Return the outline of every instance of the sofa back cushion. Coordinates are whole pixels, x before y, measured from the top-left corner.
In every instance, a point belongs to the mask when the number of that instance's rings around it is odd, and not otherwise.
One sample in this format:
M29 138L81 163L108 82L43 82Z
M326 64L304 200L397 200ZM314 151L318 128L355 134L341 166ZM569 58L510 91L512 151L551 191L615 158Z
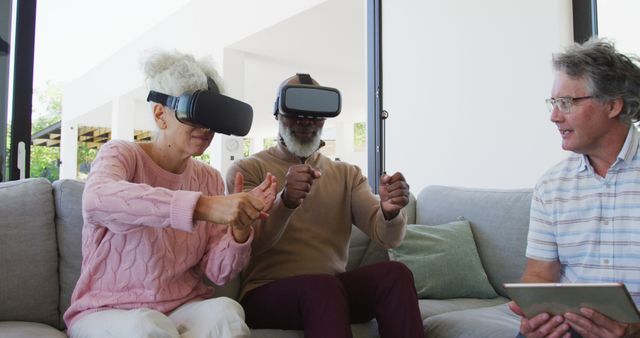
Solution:
M84 187L84 183L74 180L65 179L54 182L54 199L56 211L56 217L55 219L59 250L60 295L60 301L59 308L61 315L67 310L70 304L71 295L74 289L80 273L80 268L82 261L81 242L83 222L82 213L82 195ZM61 318L60 326L63 327L64 323Z
M48 180L41 178L30 179L0 183L0 321L30 321L44 323L58 328L60 317L58 308L59 290L57 266L58 260L54 219L52 187Z
M465 220L439 225L429 225L411 224L407 226L406 235L400 246L389 250L391 260L404 263L413 273L414 282L419 298L438 299L463 298L496 298L497 294L489 282L487 275L483 268L471 230L470 223Z
M416 204L416 223L434 225L455 221L461 216L470 222L476 245L484 268L494 289L502 296L507 296L502 284L506 282L514 282L520 280L526 261L525 253L529 219L531 196L531 189L512 189L508 190L463 188L439 186L430 186L425 188L419 193Z

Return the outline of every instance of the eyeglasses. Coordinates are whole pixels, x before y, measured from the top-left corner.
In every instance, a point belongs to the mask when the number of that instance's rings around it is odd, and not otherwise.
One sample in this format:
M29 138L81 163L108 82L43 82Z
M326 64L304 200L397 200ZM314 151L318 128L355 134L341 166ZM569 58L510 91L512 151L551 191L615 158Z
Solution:
M554 108L558 108L562 112L569 113L571 109L575 102L577 102L581 100L593 98L595 96L585 96L581 97L569 97L549 98L545 100L548 109L551 113Z

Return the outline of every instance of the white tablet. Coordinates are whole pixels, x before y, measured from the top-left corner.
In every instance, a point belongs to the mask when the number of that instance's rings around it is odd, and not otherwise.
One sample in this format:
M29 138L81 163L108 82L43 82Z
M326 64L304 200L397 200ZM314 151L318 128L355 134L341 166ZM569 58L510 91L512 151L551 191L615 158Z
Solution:
M504 286L510 298L518 304L528 319L540 313L546 312L553 315L561 315L567 312L571 312L580 314L579 309L583 307L591 308L617 321L627 323L640 323L640 315L624 284L620 283L505 283Z

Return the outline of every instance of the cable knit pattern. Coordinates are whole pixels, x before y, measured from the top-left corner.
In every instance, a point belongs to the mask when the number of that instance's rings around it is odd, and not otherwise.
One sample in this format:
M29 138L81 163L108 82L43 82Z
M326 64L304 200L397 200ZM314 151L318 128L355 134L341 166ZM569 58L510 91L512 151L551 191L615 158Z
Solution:
M73 292L70 309L63 315L68 328L83 314L107 308L130 309L144 307L167 313L193 299L212 297L213 290L202 282L203 274L220 286L235 277L248 262L253 233L245 244L236 243L228 226L193 220L193 213L200 195L224 195L224 184L218 171L191 158L183 174L173 174L162 169L135 143L123 141L111 141L103 146L94 162L84 190L83 199L84 228L82 234L82 248L83 258L80 277Z

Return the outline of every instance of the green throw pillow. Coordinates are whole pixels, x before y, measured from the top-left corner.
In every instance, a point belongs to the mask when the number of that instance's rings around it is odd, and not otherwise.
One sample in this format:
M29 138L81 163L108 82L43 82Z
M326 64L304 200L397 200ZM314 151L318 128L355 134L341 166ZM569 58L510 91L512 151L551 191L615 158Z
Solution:
M482 266L468 221L463 220L441 225L408 225L406 236L399 247L389 250L391 260L402 262L411 270L414 276L415 284L419 298L441 299L458 298L496 298L497 294L489 282L486 274Z

